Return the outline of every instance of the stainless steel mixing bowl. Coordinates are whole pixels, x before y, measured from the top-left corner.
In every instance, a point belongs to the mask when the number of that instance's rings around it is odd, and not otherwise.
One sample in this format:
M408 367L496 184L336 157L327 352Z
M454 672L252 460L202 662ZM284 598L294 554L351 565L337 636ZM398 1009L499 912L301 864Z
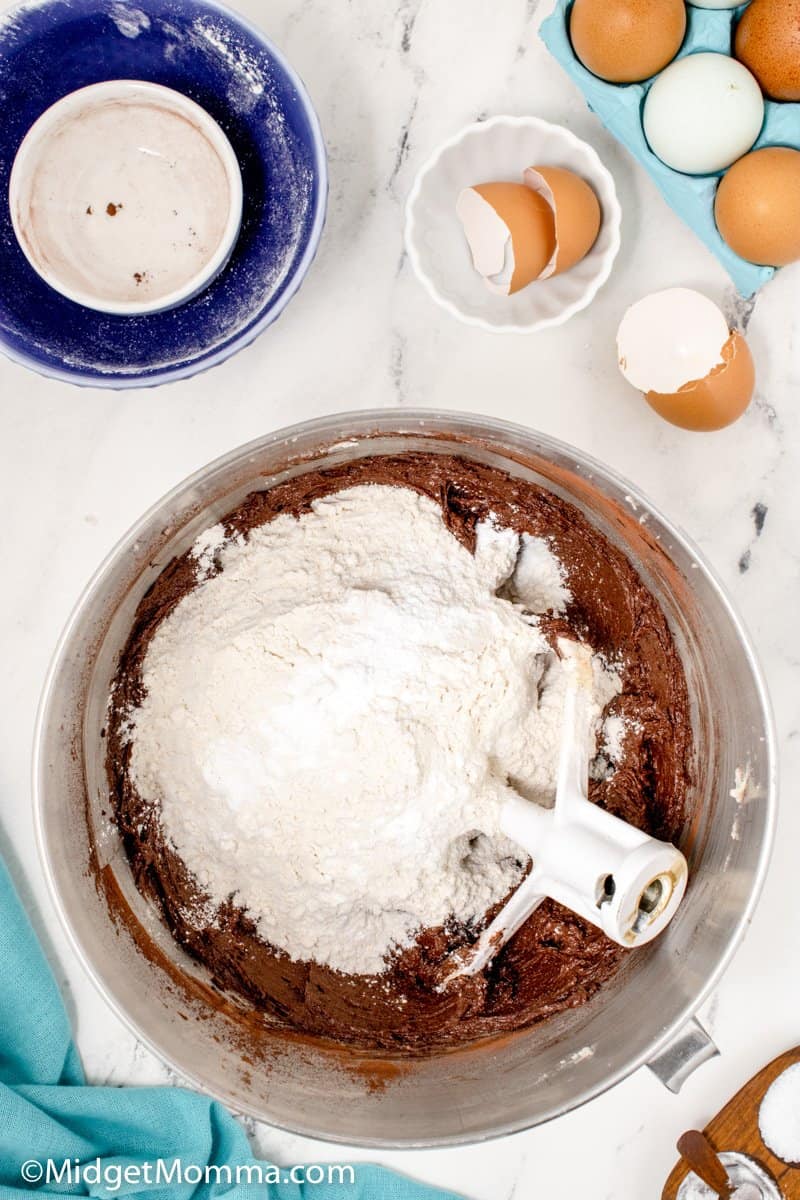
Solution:
M775 744L766 693L749 641L723 590L694 546L629 484L580 452L530 431L487 418L425 411L386 410L329 417L271 435L227 455L180 485L144 517L116 548L88 586L63 635L46 685L36 737L35 799L43 866L76 951L108 1002L150 1048L196 1084L243 1112L309 1136L374 1146L440 1145L484 1139L536 1125L582 1104L647 1062L675 1089L690 1066L715 1051L692 1017L724 971L747 926L767 869L775 815ZM415 1061L321 1047L295 1036L242 1034L247 1018L176 945L155 911L138 895L116 832L107 817L103 732L109 683L139 599L166 563L252 490L323 464L417 448L468 455L545 485L573 503L629 556L667 613L686 672L692 701L696 751L694 813L681 841L692 871L687 898L667 933L648 948L631 953L616 978L587 1005L529 1030L466 1049Z

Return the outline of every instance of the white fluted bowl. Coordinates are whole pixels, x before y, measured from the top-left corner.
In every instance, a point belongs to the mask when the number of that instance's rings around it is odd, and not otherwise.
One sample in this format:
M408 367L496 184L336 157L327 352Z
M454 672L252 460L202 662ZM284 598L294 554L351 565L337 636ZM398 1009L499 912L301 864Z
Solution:
M498 117L469 126L439 148L419 172L406 206L405 246L416 274L434 300L459 320L498 333L529 333L561 324L589 305L609 276L620 245L621 211L613 178L593 148L562 127L535 117ZM599 236L587 256L568 272L534 283L509 297L493 295L475 270L455 206L461 189L490 181L522 181L523 170L530 165L567 167L591 184L601 204L602 220Z

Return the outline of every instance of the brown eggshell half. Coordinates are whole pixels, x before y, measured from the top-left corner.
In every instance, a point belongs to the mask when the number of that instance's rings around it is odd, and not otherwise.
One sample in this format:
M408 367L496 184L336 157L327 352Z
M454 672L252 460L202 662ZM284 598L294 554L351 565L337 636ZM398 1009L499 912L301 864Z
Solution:
M494 210L508 228L512 243L515 263L508 294L515 293L541 277L553 260L556 242L553 210L544 197L521 183L496 182L477 185L473 188Z
M666 421L686 430L708 432L719 430L735 422L748 407L755 390L755 366L747 341L738 333L732 333L722 350L722 362L703 379L687 383L674 394L646 393L645 398L652 408Z
M585 257L596 241L601 226L601 208L597 197L591 186L579 176L564 167L529 167L524 173L525 183L546 198L552 206L555 216L556 252L554 275L568 270Z

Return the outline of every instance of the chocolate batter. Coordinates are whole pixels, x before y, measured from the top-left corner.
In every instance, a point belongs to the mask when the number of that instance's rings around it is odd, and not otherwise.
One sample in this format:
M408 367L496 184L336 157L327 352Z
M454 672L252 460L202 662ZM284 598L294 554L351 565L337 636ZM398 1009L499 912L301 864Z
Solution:
M437 973L446 955L476 938L479 929L453 925L426 931L379 976L349 976L311 962L297 962L262 940L247 913L229 902L211 925L202 917L204 897L192 875L163 835L157 811L133 787L128 772L130 749L124 738L125 714L142 701L142 663L155 629L196 582L196 560L188 553L167 565L138 608L114 686L108 734L107 769L115 813L139 890L158 905L178 942L210 969L215 985L245 998L268 1020L311 1036L362 1047L419 1053L519 1029L585 1002L612 976L624 953L598 930L555 903L547 900L479 977L461 980L443 993L436 988ZM316 498L357 484L378 483L411 487L439 502L448 529L472 551L476 524L493 513L498 524L548 539L565 569L573 600L562 618L542 619L549 638L567 634L624 663L623 689L605 711L629 721L624 763L606 778L590 781L591 800L663 840L677 840L686 815L691 737L687 688L681 664L662 611L628 560L572 506L547 490L468 459L426 453L367 457L338 467L310 472L249 497L222 522L229 534L245 533L282 513L305 514Z

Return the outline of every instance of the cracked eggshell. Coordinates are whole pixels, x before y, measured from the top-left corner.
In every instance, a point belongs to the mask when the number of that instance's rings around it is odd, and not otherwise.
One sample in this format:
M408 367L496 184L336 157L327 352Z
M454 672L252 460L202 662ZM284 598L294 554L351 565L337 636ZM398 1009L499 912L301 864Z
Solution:
M671 394L688 382L703 377L721 362L721 349L729 335L728 323L719 308L701 293L686 288L670 288L646 296L631 306L624 315L618 331L617 340L620 369L627 380L642 393L653 390Z
M646 401L663 419L683 429L700 432L717 431L735 422L747 410L755 389L755 366L750 348L741 334L735 332L730 335L721 352L722 362L704 378L687 383L675 393L667 395L652 391L645 394Z
M574 266L589 253L599 234L601 223L601 210L599 201L592 187L575 173L563 167L528 167L524 173L524 181L527 186L544 197L554 212L556 247L553 274L560 274Z
M542 195L521 183L496 182L476 185L461 192L457 204L457 212L470 248L474 265L489 289L503 295L513 294L534 281L553 273L555 266L555 221L552 207Z
M619 328L617 342L619 365L624 377L644 394L648 403L662 418L679 427L695 431L713 431L723 428L738 419L750 403L755 389L755 367L747 342L739 333L731 333L722 312L707 298L692 290L676 288L652 294L632 306L625 314Z

